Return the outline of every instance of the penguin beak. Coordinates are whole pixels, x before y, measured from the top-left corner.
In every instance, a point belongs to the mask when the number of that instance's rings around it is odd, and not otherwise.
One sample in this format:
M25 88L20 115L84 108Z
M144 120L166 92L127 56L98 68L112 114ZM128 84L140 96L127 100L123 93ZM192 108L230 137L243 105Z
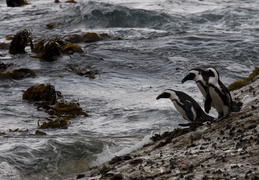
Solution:
M192 73L187 74L184 78L183 78L181 82L183 83L187 81L188 80L193 80L195 75Z
M168 93L164 93L166 92L163 93L156 97L156 100L158 100L162 98L169 98L170 96L170 94Z
M156 100L158 100L162 98L162 96L160 95L156 97Z

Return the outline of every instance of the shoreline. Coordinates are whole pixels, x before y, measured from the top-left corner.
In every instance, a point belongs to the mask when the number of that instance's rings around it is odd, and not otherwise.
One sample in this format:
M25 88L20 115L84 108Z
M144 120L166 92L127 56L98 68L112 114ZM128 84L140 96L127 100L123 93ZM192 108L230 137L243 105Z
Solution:
M117 156L108 162L83 173L70 175L63 178L66 180L78 179L85 180L104 180L109 179L114 180L127 179L131 180L152 179L200 179L204 180L209 179L249 179L254 180L259 178L259 174L258 145L259 145L258 136L259 128L258 123L259 115L258 111L259 107L259 74L238 90L230 91L234 100L240 100L244 103L240 112L234 112L227 118L221 121L199 127L193 131L186 131L187 127L173 134L172 132L157 136L157 140L145 145L141 148L123 156Z

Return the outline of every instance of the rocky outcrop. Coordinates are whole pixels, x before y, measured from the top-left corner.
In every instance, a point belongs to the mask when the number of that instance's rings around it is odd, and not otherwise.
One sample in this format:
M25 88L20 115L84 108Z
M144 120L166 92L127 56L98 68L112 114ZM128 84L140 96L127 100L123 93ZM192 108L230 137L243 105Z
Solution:
M160 135L154 136L155 142L146 145L140 149L124 156L116 157L110 161L85 173L68 177L65 179L82 179L84 180L93 178L96 179L125 179L129 180L164 179L199 179L203 180L212 179L247 179L254 180L259 178L259 162L258 155L259 139L258 134L259 128L258 124L259 116L259 75L250 81L246 86L232 92L234 99L243 101L243 106L240 112L234 112L227 118L221 121L205 125L194 130L190 129L180 129Z

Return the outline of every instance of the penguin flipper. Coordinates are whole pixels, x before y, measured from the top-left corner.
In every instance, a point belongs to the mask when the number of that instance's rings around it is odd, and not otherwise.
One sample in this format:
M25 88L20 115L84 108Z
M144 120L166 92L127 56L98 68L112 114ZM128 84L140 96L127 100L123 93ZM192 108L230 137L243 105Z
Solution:
M194 120L194 115L191 108L192 108L192 105L190 101L185 101L184 104L184 108L186 112L186 114L188 117L190 121L194 121L195 119Z
M211 108L211 104L212 100L210 95L208 91L205 99L205 101L204 108L206 113L210 113L209 112Z

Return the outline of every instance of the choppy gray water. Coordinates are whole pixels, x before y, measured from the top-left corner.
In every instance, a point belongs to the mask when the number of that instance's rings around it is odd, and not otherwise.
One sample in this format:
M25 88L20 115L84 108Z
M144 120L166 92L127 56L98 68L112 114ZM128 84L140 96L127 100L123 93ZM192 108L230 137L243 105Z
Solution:
M228 85L233 81L248 75L259 63L259 3L255 1L232 1L210 0L206 1L190 0L164 0L160 1L148 0L141 2L134 0L87 1L77 0L77 4L70 4L64 3L56 4L51 0L31 1L28 6L12 8L6 7L5 1L0 0L0 41L5 42L5 35L13 34L23 29L31 29L34 37L50 37L89 32L106 33L121 40L108 40L91 43L79 43L85 53L61 57L53 62L44 62L31 57L30 49L26 49L27 55L11 55L5 50L1 50L0 62L14 64L9 71L16 68L30 68L36 71L38 77L19 80L1 80L0 93L0 132L7 132L0 136L0 179L60 179L63 175L85 171L91 166L102 162L112 157L117 153L125 153L139 146L138 142L146 142L152 133L172 130L180 123L185 122L172 106L170 101L155 101L156 96L163 90L169 88L183 91L191 95L202 105L204 100L193 82L181 84L181 80L189 68L200 67L204 68L212 66L218 69L223 82ZM90 113L89 117L78 117L71 120L71 125L66 129L59 130L55 129L46 130L47 136L38 136L34 134L37 129L37 121L47 116L45 112L39 111L32 104L22 100L22 92L31 86L40 83L50 83L69 100L78 100L82 108ZM102 73L95 79L90 79L70 73L63 68L67 63L85 66L91 66ZM52 31L45 28L47 23L59 23L58 27ZM8 132L18 128L21 132Z

